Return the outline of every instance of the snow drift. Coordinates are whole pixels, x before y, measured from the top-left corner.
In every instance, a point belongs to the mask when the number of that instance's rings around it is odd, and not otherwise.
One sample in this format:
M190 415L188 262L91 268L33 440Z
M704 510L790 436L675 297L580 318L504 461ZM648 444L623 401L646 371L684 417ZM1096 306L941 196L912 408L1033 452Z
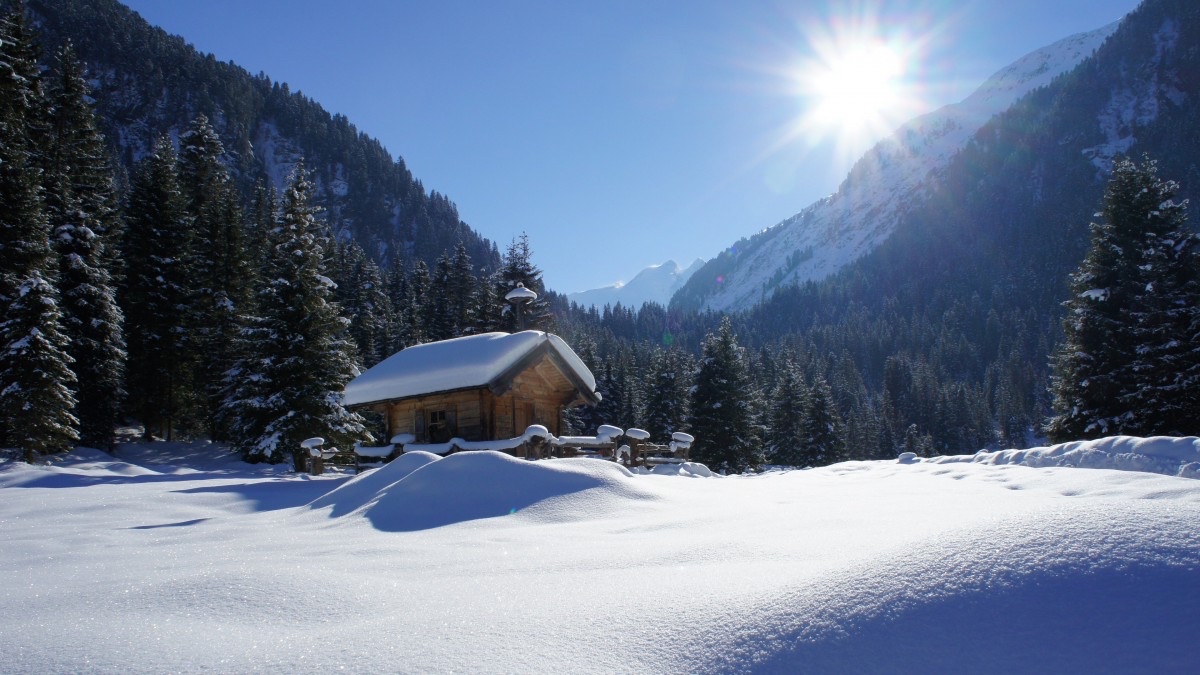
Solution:
M938 463L972 462L999 465L1017 464L1033 467L1071 467L1148 472L1195 479L1200 477L1200 439L1192 437L1159 437L1143 438L1119 436L1095 440L1070 442L1051 446L1017 450L1013 449L991 452L982 451L972 456L937 457L926 461Z
M621 500L653 499L652 493L631 483L631 472L614 462L583 458L532 462L495 451L469 451L443 457L425 452L407 453L384 467L362 475L312 503L312 508L332 507L330 515L336 517L347 513L364 518L382 531L410 531L434 528L461 522L516 514L537 506L535 517L543 519L572 519L616 508ZM555 497L576 496L558 505L552 503Z
M848 462L821 468L709 479L677 467L677 475L631 474L612 463L590 459L524 461L485 451L444 457L414 453L360 476L276 474L277 467L234 463L216 447L197 447L121 446L116 457L85 450L40 466L0 462L0 566L7 572L0 594L0 643L5 671L17 672L686 672L1189 672L1195 665L1194 637L1200 625L1200 480L1140 471L1030 465L1050 457L1088 457L1087 466L1117 466L1133 454L1188 464L1199 439L1106 439L1076 446L915 461Z

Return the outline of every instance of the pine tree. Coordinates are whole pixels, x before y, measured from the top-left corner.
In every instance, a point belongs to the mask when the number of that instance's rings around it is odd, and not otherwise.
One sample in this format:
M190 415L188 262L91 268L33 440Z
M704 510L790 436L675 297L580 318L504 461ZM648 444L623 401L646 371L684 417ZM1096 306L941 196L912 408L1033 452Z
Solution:
M553 319L546 290L543 283L541 270L532 263L532 253L527 235L523 233L512 242L505 253L502 266L495 278L495 292L502 302L507 294L520 284L536 293L539 297L531 302L523 304L520 309L521 323L525 329L549 331L553 329ZM520 330L516 313L511 307L505 307L500 319L499 330L510 332Z
M1190 257L1190 236L1185 233L1186 206L1173 201L1178 185L1158 178L1156 163L1148 159L1140 165L1126 158L1117 161L1107 188L1100 222L1091 223L1091 247L1072 279L1071 296L1065 305L1064 338L1054 361L1054 415L1046 429L1056 442L1122 433L1149 434L1171 431L1172 424L1194 410L1186 401L1191 392L1178 386L1176 354L1191 350L1195 335L1183 326L1191 324L1184 305L1190 297L1179 292L1193 283L1197 271Z
M180 139L180 183L196 239L190 263L194 276L194 294L191 308L196 328L194 340L201 361L193 373L197 379L195 388L204 395L206 427L213 438L222 439L227 435L217 422L217 411L221 403L224 374L233 363L233 341L241 328L237 316L246 309L252 277L246 254L245 230L238 197L228 171L221 161L224 150L218 135L204 115L199 115Z
M465 245L460 241L456 246L447 276L447 284L444 291L446 298L446 308L452 336L456 337L474 333L476 322L476 292L477 280L474 273L474 267Z
M139 164L132 183L123 249L128 268L120 299L125 312L128 356L126 372L129 411L144 424L146 437L156 435L169 439L195 428L199 402L192 385L196 353L188 341L192 328L189 314L192 274L187 265L193 243L192 232L179 182L176 155L169 139L161 137L153 153Z
M330 273L337 285L336 297L344 315L350 319L349 334L354 342L358 356L363 366L370 367L392 354L388 349L393 340L390 333L394 324L392 303L385 290L380 269L353 239L337 242L335 257L337 270Z
M448 254L444 253L437 258L430 280L430 290L423 306L423 323L428 341L440 341L455 337L454 319L449 294L451 271L451 262Z
M808 391L795 364L787 362L783 366L771 397L766 444L767 459L770 463L787 466L800 466L813 465L805 448L807 423Z
M429 329L427 322L428 311L426 307L431 303L432 282L428 267L423 260L417 260L408 276L408 295L405 314L409 328L409 336L413 344L420 344L431 340Z
M648 382L645 397L645 430L651 434L651 438L665 440L675 431L685 431L689 409L688 393L691 365L682 351L674 347L654 350L648 374Z
M1197 338L1200 325L1200 260L1197 256L1197 236L1188 226L1187 203L1168 199L1159 204L1158 212L1163 227L1146 232L1142 254L1144 262L1139 269L1145 273L1147 283L1135 289L1131 317L1135 322L1135 356L1126 369L1134 387L1120 401L1135 413L1123 431L1140 435L1194 435L1200 432L1200 376L1200 342ZM1173 198L1179 187L1173 181L1165 181L1165 191ZM1145 169L1153 173L1152 162Z
M506 310L510 308L499 291L503 286L498 279L498 273L478 279L472 303L474 320L474 327L473 332L477 334L500 331Z
M76 403L73 391L76 381L66 349L68 341L61 328L62 316L54 283L55 267L35 152L38 132L44 128L40 114L44 107L34 45L21 2L0 23L0 309L0 427L4 443L23 450L25 460L33 462L38 454L69 450L78 438L78 421L72 413Z
M764 460L758 441L755 425L757 397L749 377L743 349L738 343L729 318L724 316L717 332L708 335L703 343L701 360L691 397L691 417L689 426L696 439L692 456L718 470L730 472L740 472L758 467Z
M391 355L415 343L413 336L413 328L410 322L412 301L405 261L398 253L393 259L391 266L386 272L384 280L385 293L392 309L387 332L390 341L385 350L385 355Z
M237 446L248 460L282 461L290 451L298 471L304 466L299 442L311 437L323 437L329 446L346 446L369 439L361 418L341 407L341 390L355 373L353 347L346 335L349 321L341 316L333 297L332 281L325 275L324 241L311 198L312 186L301 164L296 168L286 192L279 224L272 233L268 283L262 285L259 305L263 315L244 332L243 356L231 371L232 392L225 404L233 420Z
M87 91L82 68L68 43L57 55L59 70L52 96L52 131L47 157L46 178L47 212L59 261L58 282L64 315L63 327L78 384L76 414L80 421L80 439L83 444L108 449L115 443L114 428L118 421L123 394L125 343L122 331L123 315L116 301L115 288L106 265L112 256L107 252L105 233L117 230L112 181L103 138L96 127L93 113L87 102Z
M832 391L824 377L817 375L809 387L805 399L800 450L802 464L808 466L822 466L845 460L845 449L843 435L843 422L834 404Z

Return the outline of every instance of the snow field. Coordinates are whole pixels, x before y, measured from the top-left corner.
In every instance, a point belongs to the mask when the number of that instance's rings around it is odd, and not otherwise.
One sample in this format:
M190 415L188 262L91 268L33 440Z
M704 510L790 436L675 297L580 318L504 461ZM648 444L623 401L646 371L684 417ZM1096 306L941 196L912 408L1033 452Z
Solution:
M49 466L0 464L0 564L7 572L0 593L0 653L9 672L379 671L396 672L845 672L1184 672L1195 663L1194 636L1200 625L1200 481L1141 472L991 464L981 461L851 462L818 469L728 477L634 475L611 463L587 459L526 462L488 451L441 457L418 452L360 476L303 477L216 457L213 446L122 446L117 458L82 450Z

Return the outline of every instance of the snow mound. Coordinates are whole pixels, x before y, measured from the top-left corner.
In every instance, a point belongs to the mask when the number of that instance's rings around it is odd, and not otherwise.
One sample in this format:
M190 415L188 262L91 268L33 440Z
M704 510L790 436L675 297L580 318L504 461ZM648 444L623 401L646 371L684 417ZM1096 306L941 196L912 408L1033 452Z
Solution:
M363 506L415 471L441 458L437 454L420 451L411 451L404 454L382 467L360 474L309 504L310 509L333 507L331 515L335 517L341 516Z
M1012 449L968 455L931 458L925 461L936 463L970 462L997 465L1021 465L1033 467L1068 467L1136 471L1188 478L1200 479L1200 437L1147 437L1116 436L1086 441L1076 441L1049 446L1026 449Z
M822 577L819 583L799 584L754 606L731 609L729 619L696 636L702 650L678 670L696 672L878 672L969 673L1062 672L1189 672L1195 669L1194 651L1179 646L1194 640L1197 573L1200 569L1200 535L1167 512L1153 508L1113 511L1103 502L1058 504L1056 511L998 514L992 527L969 527L856 564Z
M80 484L81 479L91 482L101 481L107 478L134 478L152 476L161 476L160 472L120 460L100 450L83 447L79 447L69 453L45 458L44 463L31 466L10 462L0 474L0 486L27 486L54 487Z
M658 464L650 468L638 467L637 473L645 474L701 478L721 477L717 474L714 474L705 464L693 462L683 462L681 463L668 463Z
M646 487L633 484L631 472L612 462L575 458L532 462L495 451L465 451L442 458L430 453L407 453L383 468L354 480L312 503L313 509L332 505L331 516L346 515L365 519L380 531L412 531L425 530L463 522L517 514L537 520L550 521L575 520L614 512L624 501L656 499Z

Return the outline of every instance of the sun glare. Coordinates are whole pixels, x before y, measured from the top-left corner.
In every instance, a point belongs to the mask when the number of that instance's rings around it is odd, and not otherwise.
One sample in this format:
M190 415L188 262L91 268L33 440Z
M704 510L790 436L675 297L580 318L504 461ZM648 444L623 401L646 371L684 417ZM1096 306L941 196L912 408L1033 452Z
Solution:
M804 78L804 86L812 106L809 114L816 123L827 128L857 130L872 127L887 117L901 97L903 65L899 57L884 44L857 44L846 52L835 55L832 61L814 64Z
M921 40L909 37L896 30L887 31L868 16L811 30L806 35L804 55L794 66L791 76L800 111L790 136L804 140L811 145L832 141L841 155L857 155L923 110L916 73L922 47Z

